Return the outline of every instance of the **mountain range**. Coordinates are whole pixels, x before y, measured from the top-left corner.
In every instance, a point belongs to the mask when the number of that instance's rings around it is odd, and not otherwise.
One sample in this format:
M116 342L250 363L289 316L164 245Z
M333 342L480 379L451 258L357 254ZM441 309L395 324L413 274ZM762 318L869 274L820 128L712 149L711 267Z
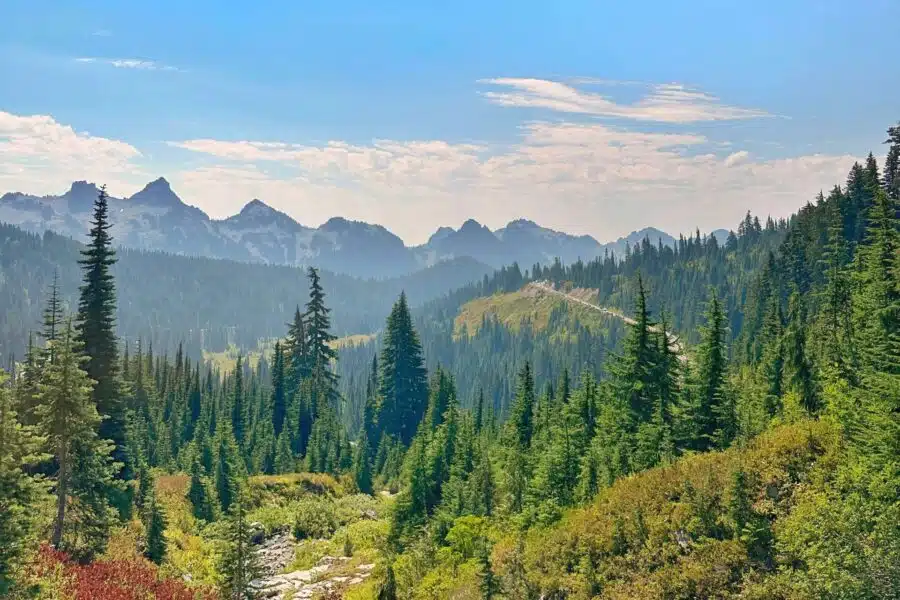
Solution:
M494 231L470 218L459 229L440 227L424 245L409 247L397 236L382 226L335 217L316 228L306 226L257 199L251 201L237 214L222 220L213 219L200 209L183 202L164 178L158 178L129 198L109 198L111 233L118 244L127 247L148 250L162 250L177 254L296 266L312 265L335 272L362 277L382 278L407 274L450 259L468 257L495 268L517 262L524 268L558 258L564 263L591 259L608 251L621 257L627 244L633 245L648 237L652 243L674 244L673 236L652 227L644 228L605 245L588 235L577 236L552 230L525 219L515 220ZM62 196L37 196L14 192L0 196L0 221L39 233L49 230L81 240L88 229L93 203L99 192L95 184L77 180Z

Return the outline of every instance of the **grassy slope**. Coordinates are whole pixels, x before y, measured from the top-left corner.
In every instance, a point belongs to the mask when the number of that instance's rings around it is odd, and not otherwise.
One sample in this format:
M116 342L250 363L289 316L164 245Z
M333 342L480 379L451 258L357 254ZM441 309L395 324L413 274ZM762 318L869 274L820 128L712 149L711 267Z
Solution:
M508 594L527 589L534 598L597 599L618 600L711 598L812 599L810 582L820 574L811 571L817 547L827 559L822 561L843 572L843 562L863 553L837 552L832 538L842 538L829 530L842 528L841 519L826 515L822 507L832 501L834 513L841 514L841 501L834 505L832 491L846 456L836 427L825 421L801 421L769 430L742 448L683 457L671 464L625 478L601 492L589 506L567 511L561 521L547 528L534 527L521 537L511 519L470 517L466 529L477 529L495 544L490 562ZM413 588L402 596L409 599L450 597L475 600L479 597L479 567L473 556L451 552L432 561L421 561L410 551L396 565L398 582ZM735 531L735 473L745 473L752 526Z
M548 326L551 316L555 310L566 309L569 317L576 319L590 330L603 328L609 317L575 302L569 302L562 298L531 286L526 286L523 290L478 298L463 305L454 322L454 335L461 336L467 331L471 335L477 332L485 317L495 318L512 330L517 331L525 322L529 322L535 331L542 331ZM584 291L580 296L587 301L596 296L595 292Z

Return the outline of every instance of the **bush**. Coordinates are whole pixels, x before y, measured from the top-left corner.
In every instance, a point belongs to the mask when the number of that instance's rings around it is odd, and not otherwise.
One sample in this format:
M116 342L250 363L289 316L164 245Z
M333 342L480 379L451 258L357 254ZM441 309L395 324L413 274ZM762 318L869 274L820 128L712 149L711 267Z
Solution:
M293 533L296 540L313 539L322 539L331 537L338 525L337 517L334 503L329 500L318 498L306 498L298 503L294 520Z
M101 600L145 600L150 597L159 600L213 600L216 596L212 591L204 589L191 589L180 580L161 577L157 568L145 559L99 561L83 565L73 563L67 555L44 545L30 573L32 580L41 583L43 588L40 597L53 597Z

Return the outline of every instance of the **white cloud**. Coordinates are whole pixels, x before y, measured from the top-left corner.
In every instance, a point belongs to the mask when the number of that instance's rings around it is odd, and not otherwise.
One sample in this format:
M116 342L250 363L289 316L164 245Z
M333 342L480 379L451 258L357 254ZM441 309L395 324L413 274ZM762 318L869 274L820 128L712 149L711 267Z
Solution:
M50 116L42 115L20 116L0 111L0 188L3 192L14 190L39 194L58 193L74 180L86 179L109 184L111 191L131 188L142 175L136 163L142 152L128 143L76 131L70 126L60 124Z
M108 37L112 36L112 32L110 30L106 29L99 29L92 32L92 36L99 37Z
M608 239L650 224L672 231L692 231L695 226L711 229L736 223L748 208L761 215L787 216L821 188L842 180L855 157L814 155L774 160L755 160L744 150L725 155L707 150L714 146L703 135L633 132L596 123L535 123L524 125L519 142L500 148L435 141L404 142L380 140L367 145L332 142L318 146L272 142L192 140L171 143L175 146L218 159L217 165L179 173L174 181L191 201L222 217L237 211L248 198L259 197L313 226L336 214L382 223L410 242L422 242L439 225L457 224L470 216L495 227L521 215L557 229Z
M485 91L482 96L500 106L540 108L561 112L645 121L677 123L747 119L771 116L766 111L725 105L713 96L676 83L650 85L649 94L634 104L618 104L606 96L581 90L557 81L526 78L494 78L480 81L481 83L507 89L503 91ZM609 84L606 80L583 79L575 81L580 83ZM620 82L634 85L636 82Z
M92 57L80 57L75 59L75 62L87 64L101 64L111 66L116 68L142 70L157 71L181 71L176 67L167 65L154 61L138 59L116 59Z
M457 225L470 216L495 228L522 216L553 228L606 240L650 224L672 232L712 229L737 223L748 208L758 215L788 216L820 190L843 180L855 156L815 154L772 160L751 154L736 140L715 143L704 135L689 131L633 129L599 120L540 121L521 124L518 137L506 144L453 143L443 140L375 140L368 144L336 140L321 144L305 144L282 140L220 140L207 138L169 141L169 148L181 150L192 162L166 156L167 163L203 165L143 174L145 160L138 149L125 142L78 132L48 116L17 116L0 112L0 191L17 190L39 193L58 193L74 179L88 179L134 190L152 177L165 175L185 201L221 218L235 213L251 198L258 197L311 226L337 215L383 224L411 243L421 243L440 225ZM539 80L493 80L515 82L533 101L560 103L566 111L594 115L618 114L630 119L676 123L765 115L764 111L723 106L703 94L677 85L655 86L650 95L635 104L624 106L561 84ZM87 57L82 62L106 61ZM516 105L511 97L500 102Z

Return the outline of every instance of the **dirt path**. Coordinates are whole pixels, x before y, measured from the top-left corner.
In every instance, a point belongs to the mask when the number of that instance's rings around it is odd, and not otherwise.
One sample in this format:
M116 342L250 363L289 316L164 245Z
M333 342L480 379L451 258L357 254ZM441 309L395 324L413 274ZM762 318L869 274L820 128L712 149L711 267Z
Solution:
M577 296L556 289L552 283L547 281L539 281L526 284L542 291L560 296L564 298L568 301L580 304L591 309L622 320L627 324L632 325L636 324L636 320L625 315L620 311L591 303ZM672 347L678 354L681 360L686 360L683 347L678 337L667 331L668 338ZM659 331L658 326L654 326L650 329L655 332Z

